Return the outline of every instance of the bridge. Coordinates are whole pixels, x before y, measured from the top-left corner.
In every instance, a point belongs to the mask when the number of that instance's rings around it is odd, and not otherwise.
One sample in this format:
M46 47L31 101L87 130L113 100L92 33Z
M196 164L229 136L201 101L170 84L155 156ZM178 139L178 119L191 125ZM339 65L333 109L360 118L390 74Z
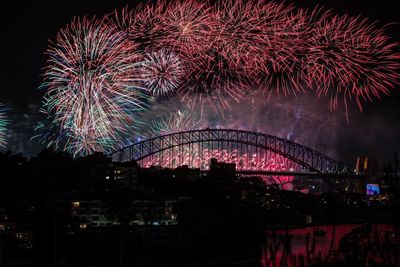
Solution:
M180 132L159 136L142 141L120 149L110 154L114 161L121 162L135 161L144 166L156 165L163 161L175 166L186 165L204 168L204 158L217 157L221 161L236 163L238 171L253 173L270 172L275 175L303 174L350 175L352 171L346 165L310 148L285 139L263 133L230 129L200 129Z

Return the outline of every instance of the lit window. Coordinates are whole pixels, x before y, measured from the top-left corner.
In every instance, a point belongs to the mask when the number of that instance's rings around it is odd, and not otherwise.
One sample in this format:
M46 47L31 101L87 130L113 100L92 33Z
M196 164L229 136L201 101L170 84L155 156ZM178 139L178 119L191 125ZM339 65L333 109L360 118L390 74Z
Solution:
M80 224L79 228L82 229L87 229L87 224Z
M73 208L80 208L80 202L78 201L74 201L72 202Z

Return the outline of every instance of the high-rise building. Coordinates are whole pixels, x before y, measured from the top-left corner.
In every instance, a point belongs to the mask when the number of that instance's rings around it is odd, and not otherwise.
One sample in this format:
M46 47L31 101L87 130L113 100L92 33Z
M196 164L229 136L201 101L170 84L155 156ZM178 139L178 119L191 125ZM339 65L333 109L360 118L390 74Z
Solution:
M356 167L356 174L359 175L377 175L378 173L378 162L375 156L360 156L357 158Z

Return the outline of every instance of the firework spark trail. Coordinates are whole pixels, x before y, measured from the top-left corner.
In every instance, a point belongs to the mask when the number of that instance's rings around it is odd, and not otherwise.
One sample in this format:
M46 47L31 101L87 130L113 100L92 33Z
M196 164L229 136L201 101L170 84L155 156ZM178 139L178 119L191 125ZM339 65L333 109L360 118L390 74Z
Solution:
M295 95L305 90L302 80L302 69L305 58L305 35L308 31L306 20L307 17L305 12L301 10L295 12L291 10L285 10L285 16L270 30L264 36L263 42L265 47L265 52L268 56L263 58L265 60L258 64L259 68L257 79L264 92L269 98L272 94L281 95L285 97L291 95Z
M248 55L253 56L259 52L262 54L261 48L262 44L260 41L265 32L265 26L259 19L259 10L261 10L261 6L259 3L251 1L247 2L243 1L219 1L213 8L211 23L212 25L212 35L215 39L212 44L215 49L222 57L226 59L226 67L234 69L240 69L247 65L246 60Z
M157 13L160 15L161 26L164 34L157 40L160 47L169 47L186 57L204 50L213 40L212 31L210 20L211 8L209 4L200 2L195 0L193 1L173 1L169 4L164 14Z
M150 125L150 129L148 132L151 137L169 134L173 133L204 128L205 124L201 119L201 118L194 113L186 110L181 111L179 109L177 112L170 114L164 115L157 119L152 121Z
M280 5L274 4L264 5L260 2L228 1L220 1L213 8L207 21L207 26L210 30L208 42L199 53L193 52L190 60L193 72L186 86L179 91L183 101L193 108L197 103L202 107L206 104L222 114L223 110L230 108L228 99L232 99L239 103L245 93L249 91L259 77L260 69L268 71L268 62L277 65L268 48L274 42L269 33L272 28L276 29L278 24L282 23L285 12L289 12L290 8L284 9ZM264 23L268 20L272 21L271 17L275 19L274 23ZM282 58L278 58L279 62L283 62ZM263 22L260 17L265 18Z
M273 68L282 68L288 65L285 58L289 58L289 53L282 51L292 49L290 42L295 40L295 27L299 28L299 21L295 15L292 15L292 8L277 4L273 2L257 1L219 1L215 6L213 11L212 20L213 29L215 38L214 45L221 55L227 59L227 65L245 72L247 76L251 77L257 73L260 69L264 71Z
M141 4L135 9L131 10L127 7L123 9L121 13L115 12L114 16L105 18L107 24L115 26L120 30L125 32L128 40L138 45L137 49L142 53L151 52L155 49L159 50L160 47L157 48L157 40L162 37L164 31L162 27L162 18L164 13L166 2L160 1L154 4L150 3L145 4Z
M230 108L229 99L234 100L238 104L248 89L250 84L242 72L228 67L226 59L211 49L205 53L192 57L191 62L191 70L188 81L178 90L181 100L188 105L192 109L199 105L202 110L205 106L209 106L214 110L221 114L226 109Z
M224 98L228 97L238 102L242 99L243 95L249 88L250 83L244 68L244 62L241 56L244 49L249 50L246 42L242 42L246 37L245 33L249 33L250 29L242 27L245 20L237 19L237 17L244 18L244 17L251 18L249 13L252 6L246 6L242 9L241 3L235 5L231 2L226 5L222 1L211 10L206 24L210 35L202 37L208 42L202 46L202 48L191 53L190 61L192 65L190 78L187 84L179 91L182 101L188 104L192 108L198 103L202 108L206 103L215 110L220 111L229 108L228 101ZM246 25L250 25L254 21L250 20ZM225 8L225 12L220 11Z
M7 138L9 122L5 107L3 106L5 105L0 104L0 149L2 149L6 147L7 145Z
M123 33L108 25L95 19L76 19L57 35L57 42L51 45L47 52L50 58L44 75L45 79L42 85L47 91L42 110L51 117L54 124L59 126L60 137L55 139L64 143L64 148L76 155L82 155L98 151L103 151L117 144L121 138L135 123L136 118L135 113L143 108L144 89L139 87L138 71L140 64L135 53L135 47L132 42L128 42Z

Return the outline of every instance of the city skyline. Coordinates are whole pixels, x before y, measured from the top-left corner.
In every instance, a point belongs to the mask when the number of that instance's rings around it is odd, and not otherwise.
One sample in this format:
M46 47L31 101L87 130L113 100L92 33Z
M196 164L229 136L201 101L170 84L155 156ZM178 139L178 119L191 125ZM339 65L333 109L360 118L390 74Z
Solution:
M398 267L400 263L400 17L396 1L336 0L83 0L56 1L5 1L0 18L3 31L0 51L2 60L0 106L0 267L94 267L182 267L186 266L287 267Z

